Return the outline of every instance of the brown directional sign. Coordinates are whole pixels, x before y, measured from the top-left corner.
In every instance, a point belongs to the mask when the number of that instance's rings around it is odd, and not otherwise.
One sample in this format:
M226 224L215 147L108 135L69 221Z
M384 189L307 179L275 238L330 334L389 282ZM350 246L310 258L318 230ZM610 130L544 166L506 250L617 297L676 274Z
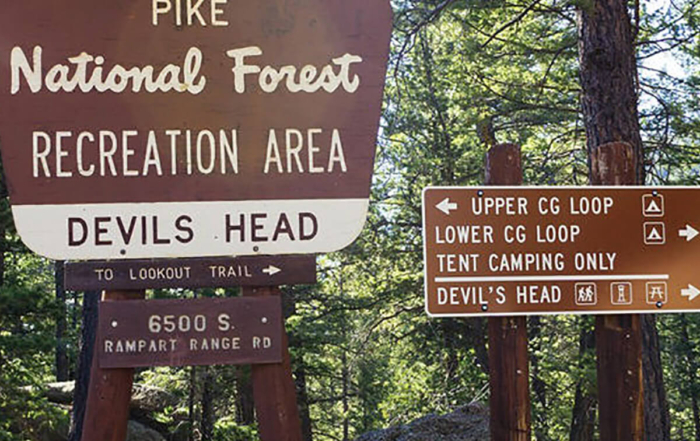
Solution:
M700 188L682 187L456 187L452 188L427 188L423 195L423 218L426 310L432 316L541 314L552 313L583 313L668 312L700 309L700 236Z
M102 301L99 308L98 355L100 367L107 368L228 364L256 364L279 363L282 359L282 322L280 297L247 298L209 298L192 300Z
M367 210L392 24L390 0L302 1L255 0L145 1L123 0L23 0L5 2L0 20L0 144L16 226L21 237L32 250L47 257L70 260L161 258L241 255L308 254L337 250L353 241L363 227Z
M316 258L310 254L299 256L259 256L220 258L207 258L107 261L67 262L65 273L65 288L72 290L126 290L169 288L196 288L246 286L276 286L286 284L316 284Z

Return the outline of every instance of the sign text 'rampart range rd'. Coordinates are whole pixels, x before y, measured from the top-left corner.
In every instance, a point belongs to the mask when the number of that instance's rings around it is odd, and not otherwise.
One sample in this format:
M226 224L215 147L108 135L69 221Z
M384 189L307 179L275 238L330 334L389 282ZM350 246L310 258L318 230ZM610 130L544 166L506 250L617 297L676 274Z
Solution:
M437 187L424 190L423 200L426 306L428 313L435 316L543 314L550 313L603 313L687 311L700 309L700 277L697 270L700 257L700 189L689 187L467 187L442 188Z
M282 359L282 321L280 297L244 298L212 298L181 300L117 301L104 301L100 303L98 342L99 363L102 368L115 368L132 367L279 363Z
M0 19L0 137L15 222L21 237L33 251L57 259L98 259L290 254L308 254L338 250L355 239L363 227L367 210L391 31L391 8L388 0L321 1L311 0L300 2L207 0L193 3L167 0L136 2L120 0L99 4L85 0L68 0L56 5L39 0L8 3Z

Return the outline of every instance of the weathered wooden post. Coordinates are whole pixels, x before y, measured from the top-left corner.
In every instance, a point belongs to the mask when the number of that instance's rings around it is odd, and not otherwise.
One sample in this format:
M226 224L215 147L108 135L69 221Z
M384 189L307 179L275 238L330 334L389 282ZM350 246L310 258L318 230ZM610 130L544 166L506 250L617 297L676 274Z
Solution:
M288 339L284 327L284 317L283 322L282 349L283 360L281 364L252 365L252 377L254 401L259 428L261 441L302 441L301 421L299 417L294 380L292 375L291 360L288 348ZM261 297L272 296L281 297L280 289L276 287L247 287L243 289L243 296Z
M605 441L642 441L644 426L642 362L642 335L639 314L627 314L625 315L596 315L595 335L596 339L600 440ZM591 185L633 185L637 183L636 172L637 159L631 144L623 142L614 142L601 145L591 153Z
M134 371L134 368L104 369L99 367L98 352L98 341L96 340L93 353L88 394L81 441L122 441L126 439ZM104 301L136 300L145 298L145 290L137 291L106 291L103 296Z
M492 441L529 441L531 416L529 392L529 374L527 328L527 318L523 316L515 317L488 317L490 392L490 428ZM490 185L522 185L521 151L519 146L514 144L499 144L488 150L486 158L486 173L485 184Z

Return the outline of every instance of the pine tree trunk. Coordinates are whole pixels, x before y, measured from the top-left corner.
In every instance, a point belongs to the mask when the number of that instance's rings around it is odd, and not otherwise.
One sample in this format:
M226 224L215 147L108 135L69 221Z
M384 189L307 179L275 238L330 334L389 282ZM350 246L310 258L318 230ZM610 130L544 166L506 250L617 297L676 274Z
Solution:
M204 376L202 389L201 412L201 425L202 441L213 441L215 417L214 404L214 399L215 379L211 367L206 367L204 370Z
M301 423L302 435L303 441L313 441L313 436L312 427L309 404L309 400L306 381L306 372L304 364L303 355L294 360L294 374L297 402ZM285 320L296 313L296 300L291 296L285 294L284 298ZM298 334L290 333L288 337L289 339L289 347L299 354L303 353L303 341Z
M592 159L594 150L605 143L622 142L630 144L635 158L635 174L637 184L644 183L643 151L638 112L638 81L634 37L626 0L592 0L581 4L579 14L579 37L580 71L582 90L582 108L587 138L587 144L591 166L591 181L595 181ZM658 334L653 320L639 319L645 342L642 352L644 403L645 440L670 440L670 435L666 417L668 413L661 371L654 368L659 360L658 349Z
M670 441L670 414L663 381L663 372L660 355L659 340L656 324L656 319L654 315L641 315L643 338L643 366L645 421L645 429L646 441Z
M4 285L5 265L5 254L7 249L6 234L7 226L5 222L0 218L0 286Z
M632 145L634 151L637 155L636 170L637 182L642 183L644 178L642 144L637 106L638 102L638 78L632 29L626 0L594 0L582 3L579 15L579 40L580 74L582 90L581 101L587 140L589 157L598 146L612 142L626 142Z
M74 392L70 431L67 441L80 441L83 428L83 423L90 379L90 373L98 323L98 309L100 293L94 291L84 293L82 312L82 324L80 342L80 351L77 370L76 381Z
M65 337L67 324L66 297L66 293L64 287L64 261L55 261L54 265L55 271L55 286L56 300L58 307L58 312L56 324L56 380L60 382L69 380L69 367Z
M253 425L255 421L253 393L251 378L250 367L246 366L237 366L236 391L236 422L243 425Z
M343 419L343 441L349 441L349 389L348 385L349 381L349 371L348 364L347 353L343 348L342 357L342 397Z
M585 379L581 378L577 381L574 405L572 411L572 420L570 432L569 441L593 441L595 429L596 406L597 402L595 395L591 393L591 389L589 385L585 384ZM590 328L589 330L582 319L579 341L579 367L583 367L586 354L595 349L595 334Z
M540 360L537 355L541 349L541 343L539 338L541 333L541 316L531 316L528 321L528 337L531 344L530 356L531 374L531 388L536 401L540 406L540 411L537 415L537 420L538 424L534 431L536 440L544 440L548 439L548 405L546 393L546 383L540 378Z
M313 441L313 434L310 414L308 393L306 381L306 372L303 360L297 360L297 367L294 372L297 394L297 398L302 428L303 441Z
M700 409L698 403L698 399L696 394L697 386L696 374L698 369L698 364L695 355L695 349L689 335L687 319L685 314L679 314L681 338L688 343L688 346L685 357L687 362L686 367L687 367L686 378L688 383L687 388L690 392L691 402L693 417L695 436L695 441L700 441Z

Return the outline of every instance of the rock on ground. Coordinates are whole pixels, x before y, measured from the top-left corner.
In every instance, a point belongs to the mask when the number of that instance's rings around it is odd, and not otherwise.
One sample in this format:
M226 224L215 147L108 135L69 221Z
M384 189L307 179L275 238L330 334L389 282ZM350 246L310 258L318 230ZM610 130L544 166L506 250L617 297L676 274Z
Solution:
M484 441L490 439L488 411L480 404L471 404L446 415L429 415L402 426L398 426L387 429L370 432L359 437L355 441Z
M165 441L162 435L156 431L149 428L135 421L131 420L128 423L127 436L126 441Z
M161 410L166 407L177 405L177 398L162 389L154 387L149 387L134 383L132 391L131 408L149 412ZM75 385L72 380L67 382L61 382L49 383L45 385L45 393L50 402L62 404L68 404L72 403ZM31 387L27 387L26 390L31 390Z

